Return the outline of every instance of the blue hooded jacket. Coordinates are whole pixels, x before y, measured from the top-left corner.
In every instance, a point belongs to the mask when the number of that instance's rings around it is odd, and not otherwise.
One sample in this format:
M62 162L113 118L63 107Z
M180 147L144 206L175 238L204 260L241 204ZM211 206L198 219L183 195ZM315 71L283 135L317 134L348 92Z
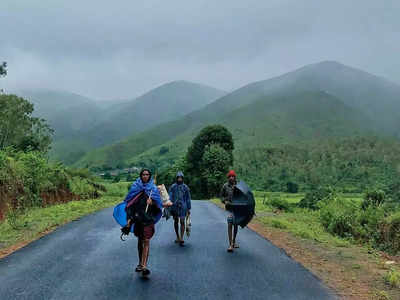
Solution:
M181 218L186 216L187 212L187 211L191 209L191 199L190 190L188 186L186 184L182 183L182 184L175 183L170 187L169 192L170 200L173 202L173 206L171 208L171 212L173 216L179 217ZM176 176L176 178L180 177L184 178L183 172L179 171Z
M113 216L117 223L122 227L127 226L127 215L125 209L128 201L133 198L141 192L144 191L146 195L150 197L160 210L160 213L156 217L155 224L160 220L162 213L161 214L162 208L162 202L161 197L159 191L157 187L154 183L153 178L147 183L145 185L139 177L137 180L133 182L128 193L123 202L122 202L115 207L113 212ZM134 226L132 226L131 230L133 233Z

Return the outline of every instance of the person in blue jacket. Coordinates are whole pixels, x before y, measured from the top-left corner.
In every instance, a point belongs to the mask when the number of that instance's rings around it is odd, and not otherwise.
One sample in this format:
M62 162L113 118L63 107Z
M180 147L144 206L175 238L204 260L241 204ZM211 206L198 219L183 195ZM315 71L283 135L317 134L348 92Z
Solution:
M149 169L143 169L140 173L140 177L135 181L132 184L125 200L114 208L113 216L118 223L122 226L121 231L128 235L131 231L138 239L138 243L137 247L138 251L139 262L135 270L137 272L141 272L143 276L149 275L150 271L147 266L150 244L150 240L153 236L155 232L155 224L160 220L162 213L162 202L159 191L152 178L151 177L152 175Z
M179 171L176 176L176 182L170 187L169 192L170 199L173 204L170 210L172 215L174 219L174 227L177 239L176 238L175 242L182 246L184 245L185 221L185 217L190 214L191 206L191 199L190 190L188 186L184 182L184 175L182 171ZM180 231L179 228L179 222L180 224Z

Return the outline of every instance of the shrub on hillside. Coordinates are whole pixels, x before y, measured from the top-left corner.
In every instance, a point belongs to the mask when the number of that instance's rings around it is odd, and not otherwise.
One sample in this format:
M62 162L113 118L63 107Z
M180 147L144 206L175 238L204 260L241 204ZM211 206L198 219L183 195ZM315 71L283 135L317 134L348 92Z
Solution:
M400 272L394 269L390 269L385 275L384 277L386 284L390 285L393 288L400 288Z
M319 203L320 211L320 220L325 229L332 234L342 237L351 237L355 234L360 231L358 227L357 218L357 207L350 201L335 196L331 198L327 198Z
M382 249L390 252L396 254L400 253L400 212L398 212L386 218L379 224L379 230L380 236L376 240L377 245Z
M379 226L383 221L385 217L385 212L382 206L377 207L373 206L370 206L365 209L359 210L357 218L357 222L359 225L353 233L354 237L362 239L366 241L371 239L375 243L376 240L379 240Z
M364 210L371 206L373 207L377 207L382 205L385 201L386 196L384 191L380 190L372 190L370 191L369 191L365 194L364 199L361 206L363 210Z
M317 187L317 188L310 190L312 191L307 192L305 196L298 204L299 207L315 210L319 208L318 203L323 199L332 197L336 194L335 193L334 189L330 187Z
M48 204L45 198L53 199L50 203L54 201L69 201L79 196L82 198L90 198L99 196L98 190L104 190L104 187L93 182L85 172L77 170L75 171L67 170L62 164L56 163L49 163L45 153L34 151L29 152L15 151L11 148L0 152L0 199L2 208L8 207L13 210L17 210L32 207L39 207Z
M270 199L272 200L269 200L269 205L277 209L284 211L291 211L291 207L289 202L285 199L279 196L275 196Z

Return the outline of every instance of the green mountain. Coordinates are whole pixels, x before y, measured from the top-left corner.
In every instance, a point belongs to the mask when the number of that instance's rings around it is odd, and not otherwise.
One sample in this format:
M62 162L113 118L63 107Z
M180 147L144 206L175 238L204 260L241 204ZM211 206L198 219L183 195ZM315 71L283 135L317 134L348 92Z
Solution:
M184 81L175 81L161 86L133 100L123 100L104 103L71 93L61 91L39 90L24 90L17 93L35 104L35 114L47 120L55 131L51 154L53 158L69 164L75 162L87 152L99 146L112 143L131 134L137 133L161 123L176 119L192 111L203 107L225 93L212 87Z
M281 95L267 96L219 117L218 123L225 125L233 134L236 147L240 149L246 147L257 147L271 144L296 143L328 137L357 135L371 132L375 130L370 121L364 114L346 105L339 99L324 92L318 91L314 92L298 92L288 95ZM185 152L192 139L204 124L191 120L188 116L183 119L160 126L110 146L96 150L85 157L80 163L86 166L105 167L114 167L118 165L149 165L153 167L165 167Z
M225 126L232 132L237 150L261 147L268 145L293 144L301 144L328 138L357 136L367 134L374 134L378 131L371 123L370 119L363 113L345 104L337 98L324 92L318 91L314 92L296 92L292 94L277 96L267 96L224 115L219 119L219 123ZM127 165L145 165L160 168L166 167L180 156L184 154L192 139L201 127L196 127L167 142L125 160Z
M107 119L82 134L90 139L93 145L99 146L111 143L132 134L138 133L162 123L177 119L193 111L203 107L225 94L223 91L207 86L195 83L184 81L175 81L160 86L129 102L120 103L118 107L112 107L112 112L107 112Z
M69 137L75 135L76 132L85 128L94 126L101 118L101 110L98 106L95 101L86 97L72 93L63 91L57 91L41 89L37 89L33 90L26 90L18 91L17 94L25 98L34 104L35 109L34 114L39 117L46 119L55 131L55 136L56 140L65 137Z
M334 62L323 62L318 64L310 65L272 79L252 83L222 97L214 102L175 121L162 124L140 134L134 135L115 144L88 153L77 165L99 168L121 165L136 165L145 164L155 166L166 166L184 153L193 136L206 124L221 123L225 125L232 131L237 148L270 144L299 142L334 136L346 136L375 133L385 135L395 135L400 111L400 87L386 80L356 69Z

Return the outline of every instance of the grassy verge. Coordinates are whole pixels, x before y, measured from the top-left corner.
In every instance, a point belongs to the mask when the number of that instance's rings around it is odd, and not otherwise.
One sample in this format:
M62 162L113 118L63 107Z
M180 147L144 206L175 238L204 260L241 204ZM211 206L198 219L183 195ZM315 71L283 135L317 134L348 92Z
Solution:
M287 254L310 270L332 288L344 299L400 299L400 272L398 267L400 259L375 250L367 244L360 244L350 239L341 238L328 233L320 223L319 212L293 206L305 196L300 194L273 193L255 192L256 200L256 216L249 227L265 237L277 246L285 250ZM282 210L270 205L274 196L284 200L291 205L288 209ZM355 201L361 201L361 195L355 194L341 195ZM222 207L218 198L211 201Z
M53 230L59 226L81 217L97 211L114 205L121 201L122 197L125 196L127 189L127 183L109 184L105 183L107 190L100 198L77 201L72 201L67 203L54 205L42 208L38 208L26 209L24 212L13 215L9 215L4 222L0 223L0 258L5 256Z

